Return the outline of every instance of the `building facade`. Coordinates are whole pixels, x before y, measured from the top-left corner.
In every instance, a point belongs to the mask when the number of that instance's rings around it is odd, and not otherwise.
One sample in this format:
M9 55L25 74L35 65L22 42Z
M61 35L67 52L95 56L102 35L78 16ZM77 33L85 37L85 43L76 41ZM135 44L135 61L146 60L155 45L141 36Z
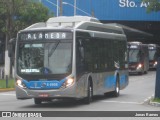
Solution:
M157 40L160 39L159 30L160 32L160 11L158 12L153 12L147 13L146 9L149 3L145 3L140 0L40 0L43 4L49 8L54 14L56 16L62 15L65 16L82 15L93 16L99 19L101 22L106 23L117 23L125 25L136 29L150 33L154 35L154 41L154 42L158 43ZM151 41L148 42L152 42L153 40ZM58 5L58 10L57 8Z

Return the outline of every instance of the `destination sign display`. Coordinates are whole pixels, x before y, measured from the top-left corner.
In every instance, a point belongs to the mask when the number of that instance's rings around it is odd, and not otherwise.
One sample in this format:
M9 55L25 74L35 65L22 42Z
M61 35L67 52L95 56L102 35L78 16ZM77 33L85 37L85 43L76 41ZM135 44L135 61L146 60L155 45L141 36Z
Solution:
M151 47L147 47L151 50L156 49L156 48L152 46L153 47L149 46Z
M70 32L29 32L27 33L21 33L20 35L20 39L21 41L30 40L56 40L59 39L57 40L66 39L72 39L72 33Z
M129 48L135 49L139 47L136 45L131 45Z

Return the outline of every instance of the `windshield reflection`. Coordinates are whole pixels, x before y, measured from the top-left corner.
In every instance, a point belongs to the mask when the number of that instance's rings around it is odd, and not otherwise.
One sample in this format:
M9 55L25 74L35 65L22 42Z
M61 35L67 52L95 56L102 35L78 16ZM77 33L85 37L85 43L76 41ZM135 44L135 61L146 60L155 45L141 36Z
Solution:
M156 56L156 50L149 50L149 60L154 60Z
M54 43L32 44L24 43L20 43L19 48L19 57L17 63L18 69L18 73L23 74L33 74L37 75L48 74L66 74L71 72L71 47L72 43L67 43L69 42L64 43L59 41Z
M129 52L129 62L139 62L140 60L140 54L138 49L130 49Z

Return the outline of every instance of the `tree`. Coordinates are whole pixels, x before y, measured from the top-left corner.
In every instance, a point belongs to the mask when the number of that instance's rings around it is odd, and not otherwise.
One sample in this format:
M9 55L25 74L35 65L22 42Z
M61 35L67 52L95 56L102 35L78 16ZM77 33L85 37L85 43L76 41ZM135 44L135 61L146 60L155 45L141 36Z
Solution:
M8 42L11 38L15 38L18 31L34 23L38 22L42 22L47 20L52 14L49 14L49 12L48 8L44 7L41 3L37 2L33 2L33 0L0 0L0 33L5 34L6 39L5 40L5 75L10 75L11 73L10 61L8 57Z
M156 12L160 11L160 0L142 0L142 2L149 3L149 4L147 8L147 12L149 13L153 11Z

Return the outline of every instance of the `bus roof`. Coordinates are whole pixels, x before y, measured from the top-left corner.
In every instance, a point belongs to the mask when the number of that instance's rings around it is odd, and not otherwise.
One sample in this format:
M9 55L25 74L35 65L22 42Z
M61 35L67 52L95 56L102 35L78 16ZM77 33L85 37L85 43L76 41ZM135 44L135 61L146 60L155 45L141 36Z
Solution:
M37 23L30 26L25 29L25 30L44 29L63 29L61 28L67 29L71 29L88 30L93 31L106 32L111 33L124 34L124 32L121 26L117 26L116 24L105 24L99 23L101 22L97 19L93 17L83 16L72 16L68 17L64 16L59 16L61 17L54 17L50 18L45 22Z
M157 44L147 44L150 46L157 46Z
M128 44L139 45L143 44L141 43L143 42L134 41L132 42L128 42Z
M50 24L55 23L61 24L64 23L72 23L72 22L76 24L77 23L81 22L82 21L96 22L100 22L97 18L85 16L69 16L71 17L65 16L61 16L59 17L53 17L48 19L47 22L48 24L52 23Z
M147 46L148 48L148 44L145 44L141 42L137 41L132 41L134 42L128 42L128 46L133 46L131 45L136 46L134 45L139 46Z

